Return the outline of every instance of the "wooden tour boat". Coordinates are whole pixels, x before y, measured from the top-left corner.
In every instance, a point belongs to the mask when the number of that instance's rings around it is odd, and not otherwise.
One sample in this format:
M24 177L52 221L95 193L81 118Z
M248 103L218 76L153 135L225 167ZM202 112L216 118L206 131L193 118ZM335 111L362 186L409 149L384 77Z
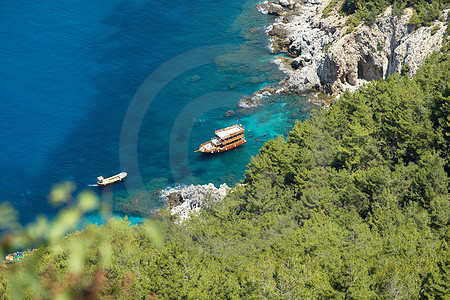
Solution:
M199 151L205 153L214 153L223 152L237 147L247 142L246 141L244 135L245 129L240 125L235 125L222 129L215 131L215 136L209 141L205 143L200 145L199 150L195 151L195 153Z
M100 185L104 186L115 182L120 181L126 177L127 175L127 173L126 172L122 172L118 174L105 179L105 178L101 177L103 176L98 177L97 176L98 180L97 184Z

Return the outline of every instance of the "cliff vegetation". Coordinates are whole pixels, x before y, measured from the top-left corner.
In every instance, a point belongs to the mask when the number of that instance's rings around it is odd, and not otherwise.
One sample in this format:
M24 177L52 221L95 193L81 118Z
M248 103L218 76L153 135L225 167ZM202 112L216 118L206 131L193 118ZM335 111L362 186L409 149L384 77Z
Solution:
M347 15L353 15L349 22L358 23L362 21L369 23L373 23L378 15L385 10L388 6L392 5L394 15L401 15L406 7L412 7L416 10L410 21L410 24L416 24L420 26L430 26L433 21L438 19L441 15L442 10L449 7L450 1L448 0L429 1L421 0L384 0L380 1L368 0L345 0L340 8L340 12Z

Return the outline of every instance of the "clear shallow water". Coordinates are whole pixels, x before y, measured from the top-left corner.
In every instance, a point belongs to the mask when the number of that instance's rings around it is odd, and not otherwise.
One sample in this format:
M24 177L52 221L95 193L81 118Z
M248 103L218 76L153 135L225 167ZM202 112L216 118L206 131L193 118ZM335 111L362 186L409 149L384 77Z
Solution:
M45 197L53 184L65 180L74 181L80 190L95 182L98 175L109 176L124 170L130 172L127 182L104 191L93 189L114 199L129 197L143 188L153 190L168 185L214 182L234 184L240 180L251 156L257 153L262 144L257 138L265 140L287 132L291 128L295 118L305 118L309 115L304 102L294 97L274 97L264 107L251 112L237 111L241 123L251 131L247 133L248 143L238 149L214 156L205 156L193 152L199 144L209 139L216 129L236 123L237 118L227 119L221 117L225 111L234 110L241 95L249 95L268 83L276 82L282 77L270 61L273 57L268 51L264 29L272 18L257 13L255 0L204 1L95 1L78 1L55 3L51 1L5 1L0 9L0 98L0 170L4 176L1 186L0 201L10 201L19 210L22 222L29 222L39 213L54 214ZM155 209L162 205L155 197L148 206ZM142 119L125 117L139 111ZM206 45L211 51L200 51Z

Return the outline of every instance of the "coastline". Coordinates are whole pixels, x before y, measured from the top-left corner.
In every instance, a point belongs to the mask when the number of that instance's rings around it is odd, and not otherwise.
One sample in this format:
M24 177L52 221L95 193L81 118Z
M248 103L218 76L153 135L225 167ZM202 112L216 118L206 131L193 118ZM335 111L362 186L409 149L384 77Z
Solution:
M307 0L300 3L288 0L266 1L258 4L257 8L261 13L276 16L274 22L265 29L269 40L269 50L274 54L284 53L288 57L277 57L273 61L287 77L278 84L277 92L300 94L308 93L314 95L310 101L326 108L345 91L353 91L373 80L384 79L407 68L411 77L430 53L440 50L447 25L448 8L442 12L443 18L435 21L429 26L416 27L408 22L413 14L412 8L406 8L401 16L395 16L390 6L369 25L362 23L354 28L347 24L349 17L340 14L336 5L332 5L331 0ZM259 98L255 97L251 103L256 106ZM255 95L261 94L258 90Z

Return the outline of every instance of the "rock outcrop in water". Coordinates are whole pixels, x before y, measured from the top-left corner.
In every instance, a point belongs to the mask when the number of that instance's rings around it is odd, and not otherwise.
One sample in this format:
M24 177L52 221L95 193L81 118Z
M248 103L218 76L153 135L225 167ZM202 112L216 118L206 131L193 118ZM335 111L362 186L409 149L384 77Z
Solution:
M172 215L178 215L178 222L182 222L186 219L190 217L191 214L199 211L203 208L222 200L227 194L229 187L224 182L218 189L211 183L206 185L193 185L177 188L169 188L162 191L161 196L167 199L171 214Z
M285 82L286 87L289 91L298 92L317 90L332 94L338 94L347 89L354 89L368 81L386 78L395 72L399 73L405 65L412 76L431 52L440 50L448 22L437 20L429 27L418 27L408 22L413 13L413 9L405 9L403 15L399 17L393 15L390 8L376 18L375 22L370 25L361 24L352 31L345 24L347 17L341 16L337 13L337 7L329 13L327 18L322 18L323 10L332 0L306 0L301 4L290 6L285 4L286 0L280 0L279 5L284 10L275 14L282 16L267 30L272 42L271 48L274 53L286 52L293 58L288 65L285 60L278 59L274 60L287 75ZM261 4L258 10L270 12L270 2ZM448 10L444 10L442 20L447 20Z

